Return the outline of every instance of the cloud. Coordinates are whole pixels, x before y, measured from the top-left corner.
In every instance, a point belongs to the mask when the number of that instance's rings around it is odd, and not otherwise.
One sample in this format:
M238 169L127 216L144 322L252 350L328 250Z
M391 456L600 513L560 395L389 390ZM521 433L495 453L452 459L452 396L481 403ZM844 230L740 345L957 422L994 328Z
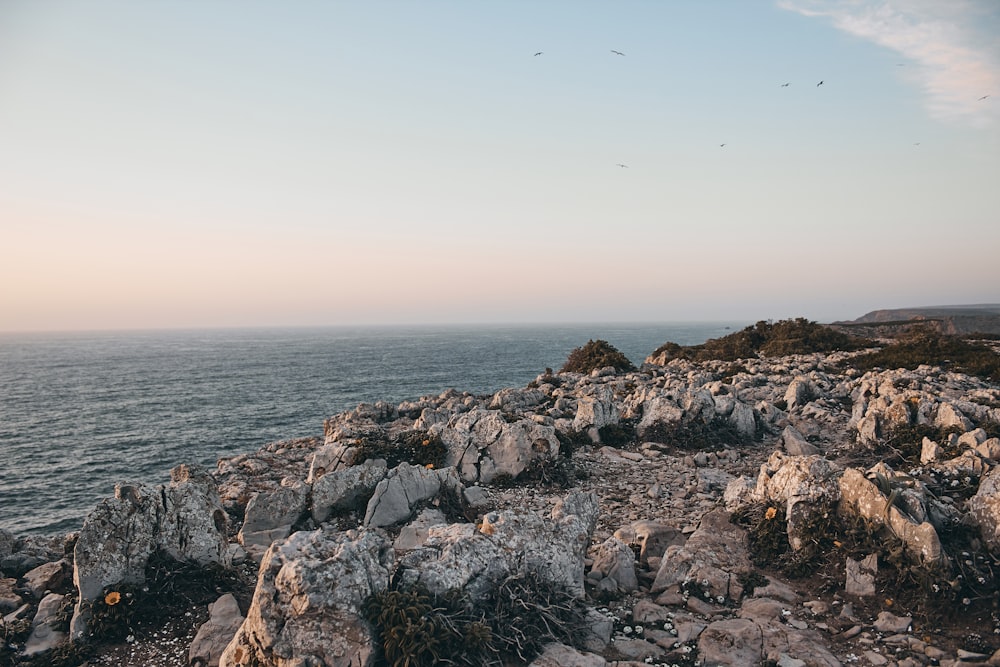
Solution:
M897 52L909 61L907 75L923 89L927 113L934 119L983 127L996 120L1000 106L1000 49L994 33L1000 23L1000 12L995 0L834 0L778 0L779 7L807 16L828 19L839 29ZM985 95L991 95L987 100L979 100Z

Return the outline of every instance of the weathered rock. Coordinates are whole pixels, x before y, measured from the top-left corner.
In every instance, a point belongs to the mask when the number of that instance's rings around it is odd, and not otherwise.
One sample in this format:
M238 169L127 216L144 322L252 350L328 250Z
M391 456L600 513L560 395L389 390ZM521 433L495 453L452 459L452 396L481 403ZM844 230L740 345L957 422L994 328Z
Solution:
M65 560L55 561L38 566L24 575L25 585L35 599L41 599L48 592L54 592L58 588L62 586L72 568L72 564Z
M787 405L787 409L791 411L806 404L817 394L816 389L810 379L804 376L797 376L789 385L784 395L784 399Z
M663 439L663 434L669 433L670 429L680 422L684 415L684 411L673 398L666 396L656 396L645 401L642 406L642 417L636 428L636 432L640 440L656 442Z
M984 540L994 552L1000 552L1000 467L995 467L981 479L977 493L968 502L969 515L979 527Z
M408 551L424 545L429 537L429 529L434 526L447 525L447 519L441 511L428 508L419 513L415 519L401 528L398 536L393 543L394 549L398 552Z
M367 504L380 481L385 478L387 471L386 461L381 459L367 460L362 464L326 473L312 484L312 517L317 524L327 520L333 512L354 509Z
M51 592L43 598L40 603L32 624L32 632L25 644L23 654L26 657L36 656L47 652L66 642L69 634L58 629L60 623L59 612L63 605L65 596Z
M628 545L614 537L610 537L599 547L594 555L591 572L599 574L602 578L611 579L616 585L617 591L621 593L628 593L634 591L638 588L638 580L636 574L634 553Z
M461 483L454 468L435 470L413 465L403 462L391 471L378 483L372 496L368 503L363 523L367 526L385 527L408 520L412 515L418 504L433 498L440 493L457 494L461 492Z
M168 486L160 485L151 490L139 485L116 485L114 498L104 500L86 517L74 550L74 582L80 594L71 625L71 637L78 639L86 634L90 603L102 594L109 585L143 583L145 567L152 552L159 550L179 561L192 562L199 565L218 564L229 567L232 553L226 536L227 518L221 506L215 484L209 476L195 467L183 465L170 470L172 480Z
M973 427L973 423L960 410L949 403L946 402L939 405L934 425L944 428L960 427L962 431L970 431Z
M833 466L823 456L786 456L779 452L774 452L765 465L760 468L755 495L758 500L784 503L789 543L796 550L800 549L808 538L806 531L816 517L829 511L839 499L841 493Z
M472 524L456 524L430 527L425 545L408 553L400 559L399 578L407 585L423 584L433 594L442 594L453 589L462 589L475 599L486 591L501 577L530 571L548 582L561 587L577 597L584 594L584 560L590 537L591 516L596 515L597 501L593 494L571 494L564 506L578 508L579 514L567 514L557 507L548 521L531 512L507 512L486 514L479 530Z
M874 624L875 629L881 632L894 634L907 632L911 627L913 618L908 616L904 617L897 616L887 611L879 612Z
M315 450L311 458L309 471L306 482L312 485L328 473L346 468L354 464L358 449L352 445L353 440L348 442L335 442L324 445Z
M297 532L284 541L272 544L261 563L256 590L246 618L220 659L220 667L237 667L257 660L274 667L299 667L303 665L321 665L325 667L363 667L370 664L375 649L373 631L359 611L368 595L387 589L394 558L390 542L379 530L369 530L334 533L322 530Z
M839 511L854 513L878 525L886 526L893 534L904 542L908 551L923 562L931 565L942 566L946 563L939 537L932 524L927 521L917 522L902 512L884 496L877 486L865 477L864 473L854 468L847 468L840 479L841 502Z
M742 402L738 401L734 404L732 412L728 418L741 436L746 439L751 439L755 437L757 430L757 421L756 414L753 407Z
M500 412L475 409L453 417L447 425L437 424L431 430L440 436L442 441L449 449L445 464L456 467L463 481L489 483L498 473L517 477L534 459L554 457L559 451L559 443L553 426L539 424L530 419L521 419L509 424Z
M731 619L714 622L708 625L698 638L699 659L704 667L744 667L760 663L764 656L763 638L760 627L753 621L746 619Z
M639 546L639 562L642 566L647 564L650 557L661 558L668 547L674 545L682 545L686 539L681 530L673 526L661 522L641 520L615 531L614 537L631 546Z
M877 574L878 554L871 554L860 561L856 561L848 556L846 560L846 582L845 589L848 594L864 597L873 596L875 592L875 578Z
M188 655L188 663L193 667L218 667L222 653L238 631L244 620L238 604L233 594L225 594L209 606L210 618L199 629L191 644Z
M942 454L942 448L935 442L926 437L925 436L922 440L921 454L920 459L922 464L927 464L938 460Z
M806 439L801 433L792 426L787 426L782 433L782 440L785 451L792 456L807 456L819 454L820 450Z
M603 667L607 664L604 658L595 654L582 652L562 644L552 643L545 646L543 651L528 667Z
M240 543L255 560L259 559L272 542L285 539L305 512L309 487L299 479L284 478L280 487L273 491L260 493L253 497L247 505L243 524L238 536Z
M13 554L15 546L17 541L15 536L9 531L0 527L0 560Z
M0 579L0 613L10 612L23 604L23 600L20 595L16 592L17 580L13 578Z
M739 599L742 589L737 576L750 570L750 565L746 552L744 532L730 522L728 513L721 510L713 510L703 516L697 530L691 535L683 546L672 546L667 548L651 589L654 594L679 585L686 581L692 581L713 598Z
M543 402L546 398L544 393L536 389L504 388L493 395L489 405L489 409L512 413L522 411L536 406Z

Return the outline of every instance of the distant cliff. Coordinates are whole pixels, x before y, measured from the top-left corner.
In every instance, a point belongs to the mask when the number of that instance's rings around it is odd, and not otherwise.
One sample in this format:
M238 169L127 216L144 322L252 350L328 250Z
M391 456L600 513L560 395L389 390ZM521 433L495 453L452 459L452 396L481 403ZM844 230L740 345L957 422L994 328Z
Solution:
M892 335L916 324L931 325L943 334L965 334L974 332L1000 334L1000 304L979 304L978 305L936 306L916 308L886 309L872 311L854 320L833 323L834 327L860 335Z

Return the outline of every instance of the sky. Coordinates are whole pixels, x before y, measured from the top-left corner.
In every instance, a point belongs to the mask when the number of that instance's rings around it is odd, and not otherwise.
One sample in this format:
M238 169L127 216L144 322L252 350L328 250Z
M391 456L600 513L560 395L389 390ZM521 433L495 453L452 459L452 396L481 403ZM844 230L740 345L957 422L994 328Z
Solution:
M703 321L807 318L822 321L855 318L872 309L1000 302L1000 4L995 0L626 0L315 2L0 0L0 331L408 324Z

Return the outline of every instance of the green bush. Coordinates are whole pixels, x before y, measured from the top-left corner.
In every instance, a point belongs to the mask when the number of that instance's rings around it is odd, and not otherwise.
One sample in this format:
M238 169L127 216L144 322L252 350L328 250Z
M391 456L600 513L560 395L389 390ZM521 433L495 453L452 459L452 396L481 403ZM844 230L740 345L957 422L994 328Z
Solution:
M627 372L636 370L635 366L628 360L626 356L605 340L589 340L584 346L573 349L570 353L566 362L559 372L569 372L587 374L593 371L607 367L612 367L619 371Z
M932 365L980 377L992 382L1000 382L1000 356L985 345L969 341L960 337L941 334L929 328L921 328L910 332L878 351L854 357L845 361L843 365L865 371L877 368L890 369L904 368L912 370L921 365Z
M864 340L838 332L831 328L803 318L776 321L760 321L742 330L717 339L711 339L700 345L682 346L669 341L654 351L653 356L665 353L667 361L677 358L695 361L707 361L711 360L732 361L761 356L783 356L795 354L806 354L860 349L866 344Z

